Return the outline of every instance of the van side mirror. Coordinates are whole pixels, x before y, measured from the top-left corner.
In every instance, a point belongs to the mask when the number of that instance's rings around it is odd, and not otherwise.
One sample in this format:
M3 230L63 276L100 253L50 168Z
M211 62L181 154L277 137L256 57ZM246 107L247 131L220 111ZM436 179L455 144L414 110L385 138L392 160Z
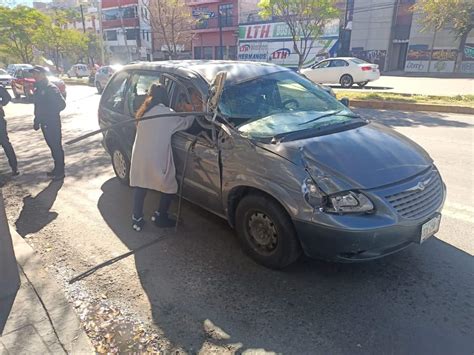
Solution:
M344 106L349 107L350 103L350 100L347 98L343 98L339 100Z

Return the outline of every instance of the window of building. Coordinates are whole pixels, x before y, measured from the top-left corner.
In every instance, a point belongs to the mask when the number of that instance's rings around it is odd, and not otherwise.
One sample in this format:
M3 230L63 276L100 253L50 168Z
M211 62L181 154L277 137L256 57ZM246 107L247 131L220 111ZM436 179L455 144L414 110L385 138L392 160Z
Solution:
M202 59L202 47L194 47L194 59Z
M209 46L207 47L202 47L203 49L202 59L213 59L213 47Z
M127 18L133 18L137 17L137 13L136 8L135 6L132 6L128 7L122 8L122 15L124 19Z
M233 4L222 4L224 5L219 5L219 9L218 9L222 26L225 27L229 27L233 25Z
M137 29L126 29L126 39L129 40L137 40L139 37L139 30Z
M117 39L117 31L115 30L106 30L105 33L105 39L108 41L116 41Z
M227 47L226 46L220 47L221 46L216 46L215 49L215 59L228 59ZM222 57L221 55L222 53Z
M146 31L146 40L148 41L151 39L149 38L150 32L149 31Z
M104 21L116 20L120 20L121 17L125 19L126 18L133 18L137 17L137 11L136 6L130 6L128 7L111 9L103 10L102 12Z
M228 59L232 60L236 60L237 58L237 47L235 46L229 46L228 49Z

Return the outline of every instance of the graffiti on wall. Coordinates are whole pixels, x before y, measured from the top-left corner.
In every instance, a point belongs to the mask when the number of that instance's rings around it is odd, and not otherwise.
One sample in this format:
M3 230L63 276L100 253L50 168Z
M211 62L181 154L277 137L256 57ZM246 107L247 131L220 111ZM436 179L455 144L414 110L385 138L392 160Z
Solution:
M410 72L429 72L446 73L453 72L455 67L455 63L458 51L455 49L436 49L430 50L428 46L424 44L422 45L410 45L408 49L405 68L405 71Z
M385 61L387 53L387 51L385 50L366 50L365 51L363 47L354 47L351 52L353 56L371 63L379 65L380 72L384 70Z

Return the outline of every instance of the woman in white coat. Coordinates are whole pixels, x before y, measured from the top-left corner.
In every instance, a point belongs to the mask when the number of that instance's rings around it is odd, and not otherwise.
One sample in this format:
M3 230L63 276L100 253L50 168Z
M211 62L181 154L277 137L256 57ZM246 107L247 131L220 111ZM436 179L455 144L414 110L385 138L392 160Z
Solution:
M185 130L191 126L194 119L193 115L185 117L163 117L137 122L136 136L132 151L130 175L130 185L134 188L132 224L132 228L137 231L141 230L145 223L143 215L144 200L149 189L161 192L160 206L150 219L159 227L165 228L175 226L176 221L168 216L168 211L174 196L178 190L175 167L172 151L171 142L172 135L181 130ZM166 88L160 84L152 84L145 100L138 110L136 115L137 119L144 117L175 112L169 107L169 101Z

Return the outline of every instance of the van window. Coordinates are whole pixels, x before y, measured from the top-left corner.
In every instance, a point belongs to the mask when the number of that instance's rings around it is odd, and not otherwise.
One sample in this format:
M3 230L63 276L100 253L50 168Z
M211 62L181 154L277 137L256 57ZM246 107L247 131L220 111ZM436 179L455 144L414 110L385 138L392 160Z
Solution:
M135 116L135 114L138 109L144 101L148 93L150 86L154 83L159 83L160 77L160 73L146 74L134 74L132 77L131 84L128 90L128 108L131 115Z
M126 86L127 88L128 73L122 72L116 76L108 86L102 97L102 104L107 108L114 111L119 113L123 113L125 108L124 103L124 97Z

